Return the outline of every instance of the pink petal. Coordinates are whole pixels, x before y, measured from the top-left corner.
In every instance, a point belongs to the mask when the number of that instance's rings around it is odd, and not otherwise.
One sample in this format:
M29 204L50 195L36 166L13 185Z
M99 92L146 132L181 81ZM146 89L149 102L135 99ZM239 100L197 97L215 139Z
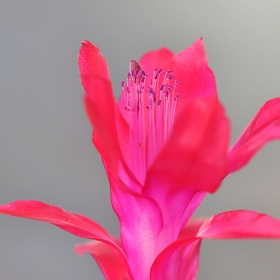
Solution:
M178 241L174 242L169 246L158 256L153 265L151 271L151 280L161 279L165 280L174 279L190 279L195 280L198 267L200 243L202 239L221 239L266 238L280 238L280 221L268 215L259 213L254 211L238 210L221 213L216 215L208 219L201 218L190 220L180 234Z
M199 240L184 240L175 242L168 247L162 252L160 254L155 261L151 269L151 280L183 280L195 280L197 274L199 263L199 253L201 241Z
M198 238L225 239L250 238L280 238L280 220L274 218L268 215L259 213L254 211L242 210L231 211L225 212L215 215L211 218L205 221L200 228L197 234Z
M205 196L205 192L198 192L191 190L183 188L174 192L167 192L163 190L161 194L158 194L157 198L158 198L157 202L161 209L164 224L157 241L158 253L168 246L171 243L177 240L179 234L182 229L187 222L193 214L202 201Z
M280 238L280 220L274 218L268 215L248 210L234 210L232 211L223 212L215 215L210 218L194 218L189 221L181 232L179 238L187 240L195 238L222 239L254 238Z
M109 81L110 80L109 75L108 67L105 59L100 53L98 48L88 41L83 41L82 43L82 47L81 47L78 59L79 69L80 67L80 73L82 77L87 77L98 76L105 79ZM82 78L83 86L85 81Z
M83 42L80 52L79 59L80 74L85 91L85 105L90 120L94 128L93 141L107 167L125 176L128 169L123 159L121 148L119 144L120 142L126 145L127 141L127 136L128 130L127 125L120 114L114 98L112 86L109 77L106 62L95 46L88 42Z
M154 199L159 204L164 220L164 228L159 239L159 243L164 241L173 242L178 236L183 226L194 212L204 197L206 192L214 192L224 177L226 170L226 156L229 134L229 124L222 108L216 99L207 99L197 99L189 102L182 114L176 119L173 132L170 138L158 156L148 172L146 182L143 191L144 194Z
M215 79L214 75L212 71L208 66L208 62L205 51L203 43L202 38L193 43L191 46L175 56L173 62L172 69L174 70L175 78L181 82L182 84L178 86L179 96L179 100L181 100L177 105L177 111L180 112L183 110L183 104L189 100L194 98L205 97L209 97L211 96L217 98L217 91Z
M85 89L85 103L87 112L90 120L94 128L93 141L101 156L113 170L119 170L122 158L119 145L118 135L116 129L116 120L118 119L116 115L117 109L114 97L111 82L107 79L109 79L107 68L105 60L101 55L96 47L88 42L82 44L79 57L79 63L82 82Z
M229 151L228 156L228 173L233 172L243 167L260 148L269 141L275 140L280 138L280 98L276 98L266 102L236 142Z
M148 279L150 268L157 254L157 243L158 237L162 229L162 216L159 208L156 202L151 199L133 191L124 185L119 179L110 172L107 173L110 181L111 191L111 197L112 205L120 221L121 238L124 246L131 270L133 271L135 280L139 280Z
M166 48L161 48L161 49L153 51L151 51L145 54L140 58L139 62L143 70L147 73L153 74L155 68L159 68L157 69L163 68L163 70L170 70L172 60L174 56L173 52L170 50Z
M111 237L108 234L100 225L88 218L81 215L69 213L58 207L50 205L37 201L29 201L25 200L23 201L18 201L0 206L0 213L8 215L36 220L53 224L70 233L83 238L95 239L103 242L97 242L95 246L93 246L86 244L78 246L77 249L78 253L88 252L95 257L105 275L108 274L112 278L105 278L108 279L121 279L119 278L114 278L112 271L119 272L128 280L133 280L127 262L126 257L120 245Z
M87 83L85 88L86 92L85 99L85 103L88 115L94 128L93 140L95 145L102 157L107 163L112 168L117 169L120 162L118 161L122 159L119 144L118 137L116 129L116 119L115 108L116 106L113 94L111 83L105 80L95 76L87 80Z
M78 254L88 253L92 255L92 256L96 261L100 268L103 273L106 280L117 280L121 279L126 280L134 280L132 275L126 258L123 253L110 245L102 242L88 242L90 243L80 244L75 246L75 249Z
M0 206L0 213L17 217L31 219L49 223L59 227L64 230L79 237L93 239L106 242L115 246L115 243L111 239L107 232L99 225L95 222L88 218L81 215L69 213L61 208L43 203L43 202L28 200L23 200L21 201L17 201Z
M85 103L87 112L90 120L94 128L94 133L93 140L102 157L107 163L108 165L112 165L117 168L117 162L120 157L120 151L116 129L116 106L111 83L109 77L106 62L99 52L99 50L88 41L82 43L78 60L82 82L86 93L85 96Z
M226 155L229 139L229 122L225 115L224 110L217 100L212 98L200 98L186 104L183 111L175 120L173 131L167 142L158 155L147 174L146 188L145 192L152 196L156 201L158 196L163 191L174 191L181 188L187 188L199 191L214 192L217 188L224 177L226 170Z

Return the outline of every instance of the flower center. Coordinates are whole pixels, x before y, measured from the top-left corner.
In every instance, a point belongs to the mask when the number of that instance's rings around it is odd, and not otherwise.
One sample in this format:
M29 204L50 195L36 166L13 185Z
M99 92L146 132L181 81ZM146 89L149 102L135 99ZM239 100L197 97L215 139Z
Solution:
M134 173L141 183L144 181L146 172L157 154L172 132L178 96L176 86L180 83L174 79L173 70L166 70L155 68L153 74L145 73L137 61L133 60L130 63L130 71L127 75L126 85L122 80L121 86L125 103L125 109L127 113L127 118L129 126L130 144L130 163Z

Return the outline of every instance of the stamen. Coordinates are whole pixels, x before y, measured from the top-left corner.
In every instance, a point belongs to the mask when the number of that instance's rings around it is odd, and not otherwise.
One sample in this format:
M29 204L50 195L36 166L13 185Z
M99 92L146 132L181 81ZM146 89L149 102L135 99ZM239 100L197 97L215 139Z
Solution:
M147 168L151 165L159 151L165 143L172 132L175 115L178 93L176 88L180 81L175 80L173 74L170 74L173 70L164 71L163 68L155 68L152 75L145 73L140 65L137 61L132 60L129 66L130 70L128 74L126 83L122 81L121 86L124 96L125 104L124 108L127 113L130 139L130 164L136 176L140 182L144 182Z

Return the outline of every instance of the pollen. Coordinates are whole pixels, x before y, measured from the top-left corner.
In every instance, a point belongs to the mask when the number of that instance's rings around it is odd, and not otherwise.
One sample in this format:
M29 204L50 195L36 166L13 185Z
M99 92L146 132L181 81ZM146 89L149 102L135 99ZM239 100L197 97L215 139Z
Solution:
M147 170L154 160L156 156L172 132L178 98L177 86L181 83L175 79L172 70L165 70L161 68L155 68L152 74L144 72L141 66L136 60L132 60L129 66L130 70L127 76L126 82L122 81L121 86L125 103L124 109L126 111L129 128L130 146L130 159L132 168L136 173L139 180L143 181Z

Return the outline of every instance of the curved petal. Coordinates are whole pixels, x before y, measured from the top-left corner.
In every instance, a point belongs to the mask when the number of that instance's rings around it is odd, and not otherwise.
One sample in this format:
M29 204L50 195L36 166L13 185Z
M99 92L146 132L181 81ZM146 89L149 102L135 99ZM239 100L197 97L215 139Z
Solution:
M86 109L90 120L94 128L93 139L95 145L102 157L106 162L109 167L114 169L115 171L119 169L119 164L122 163L122 157L120 149L118 137L116 129L116 106L113 94L111 83L97 76L94 76L87 79L87 84L85 88L86 91L85 100Z
M163 70L170 70L172 60L174 56L173 52L170 50L166 48L161 48L161 49L150 51L145 54L140 58L139 63L144 71L151 74L153 73L155 68L159 68L157 69L163 68Z
M83 244L76 245L75 248L76 252L79 254L89 253L96 261L100 268L103 273L106 280L121 280L119 279L128 280L134 280L132 275L126 258L123 253L118 250L114 247L105 243L96 241L98 242L90 242Z
M170 280L171 279L186 279L195 280L198 267L199 248L202 239L227 239L260 238L280 238L280 221L268 215L259 213L254 211L240 210L235 210L222 213L215 215L209 219L201 218L190 220L180 234L178 241L174 242L164 250L160 254L155 261L151 270L151 280L162 279Z
M197 218L191 219L180 233L179 239L207 238L210 239L228 239L251 238L280 238L280 220L272 217L266 214L259 213L255 211L245 210L234 210L217 214L209 218Z
M178 241L173 243L162 252L160 254L156 259L151 269L151 280L159 280L157 279L166 280L183 280L195 280L197 273L199 265L199 255L201 240L192 239L194 240L186 240Z
M208 62L203 44L202 37L196 41L190 46L174 57L173 64L171 68L174 70L175 78L179 80L182 84L178 86L179 95L179 99L183 100L182 102L178 102L176 111L180 113L183 109L183 105L186 101L197 98L202 97L213 97L217 98L217 91L215 79L214 75L212 71L208 66Z
M88 41L83 41L82 44L78 58L78 62L83 85L87 82L83 80L87 77L98 76L105 79L109 81L110 80L109 75L108 67L105 59L100 53L98 48Z
M109 171L108 176L110 181L111 191L111 199L113 208L117 215L120 221L120 228L122 241L129 263L129 265L134 274L134 279L137 280L148 279L150 268L157 254L157 241L163 225L161 212L156 202L151 199L133 191L122 183L119 178L115 176Z
M206 192L199 192L185 188L179 190L166 192L163 185L162 192L157 195L157 202L160 206L163 218L163 227L158 238L157 245L157 252L160 252L170 244L176 240L177 240L179 233L198 207L202 201L205 196Z
M108 234L100 225L88 218L84 216L76 214L69 213L62 209L56 206L49 205L42 202L29 200L20 200L22 201L17 201L0 206L0 213L12 216L29 219L36 220L49 223L54 225L72 234L83 238L87 238L102 241L117 247L117 245L113 242Z
M259 213L254 211L242 210L235 210L221 213L214 216L204 222L200 228L197 234L198 238L225 239L250 238L280 238L280 220L277 219L265 214Z
M214 192L218 187L226 172L226 155L229 139L229 131L230 125L223 108L217 100L213 98L200 98L186 104L182 113L175 120L172 134L156 158L147 175L145 191L157 201L157 196L160 192L185 188L193 189L199 191Z
M194 212L204 197L206 192L214 192L224 177L226 170L226 154L229 137L229 125L222 108L216 99L198 99L188 103L183 114L175 121L173 133L167 143L163 148L148 172L145 187L144 185L143 193L157 201L161 209L164 220L164 227L159 240L168 240L169 243L174 241L178 236L183 226Z
M85 91L85 106L90 120L94 128L93 141L107 167L124 176L127 177L125 170L127 171L128 169L124 161L121 148L119 143L127 144L128 131L128 127L120 113L114 98L112 86L109 77L107 65L105 60L99 52L99 50L89 42L83 42L80 52L79 59L80 74Z
M234 145L230 148L228 155L228 173L233 172L243 167L260 148L266 143L271 140L280 139L280 98L276 98L269 101L265 103Z
M86 40L82 45L78 59L78 61L82 83L85 90L85 105L90 120L94 128L93 140L102 157L110 167L113 167L115 171L118 167L118 160L121 160L120 150L116 128L116 120L117 106L114 98L112 86L109 78L108 69L105 58L100 53L97 47L96 47Z

